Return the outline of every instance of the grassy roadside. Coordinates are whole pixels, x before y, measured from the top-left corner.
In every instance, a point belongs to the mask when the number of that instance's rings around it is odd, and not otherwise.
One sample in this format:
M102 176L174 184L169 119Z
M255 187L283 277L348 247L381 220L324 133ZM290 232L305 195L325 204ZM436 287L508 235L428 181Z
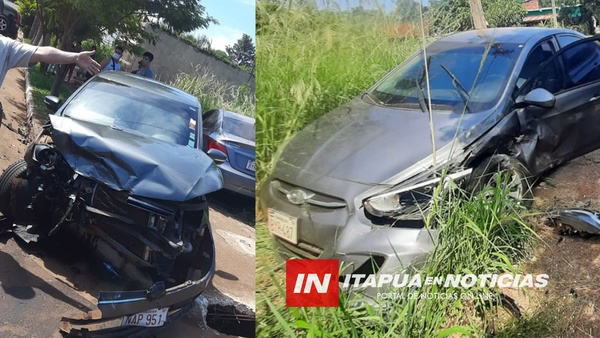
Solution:
M44 97L51 94L50 93L55 76L50 74L42 74L39 69L39 63L28 70L30 84L32 92L35 118L40 121L47 121L47 109L44 103ZM70 88L65 85L60 87L59 98L64 102L73 92Z
M219 79L214 75L205 72L198 75L182 73L178 74L175 80L170 85L178 88L192 95L197 97L200 102L203 112L218 108L234 112L251 117L255 118L255 101L251 92L245 87L237 87L229 85Z

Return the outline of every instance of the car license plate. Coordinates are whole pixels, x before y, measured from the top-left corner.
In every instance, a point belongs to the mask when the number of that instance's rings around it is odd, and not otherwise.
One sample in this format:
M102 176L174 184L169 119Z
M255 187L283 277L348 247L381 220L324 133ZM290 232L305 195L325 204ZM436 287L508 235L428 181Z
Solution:
M277 236L290 242L296 244L298 243L297 236L297 223L297 218L293 217L281 212L268 208L268 227L270 231L273 235Z
M128 316L125 316L122 320L121 326L133 326L154 327L158 327L163 326L166 320L167 316L168 306L167 308L157 309L158 308L153 309L143 312Z
M256 171L256 164L255 160L248 160L246 167L246 169L253 171Z

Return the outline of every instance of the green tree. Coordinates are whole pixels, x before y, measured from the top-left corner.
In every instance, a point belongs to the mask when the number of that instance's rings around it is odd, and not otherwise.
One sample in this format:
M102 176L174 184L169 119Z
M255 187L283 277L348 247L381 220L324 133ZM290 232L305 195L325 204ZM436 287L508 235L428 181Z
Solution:
M600 3L592 0L581 0L579 6L561 7L558 20L566 27L577 30L585 34L600 34Z
M400 22L413 22L418 20L420 16L420 12L419 8L420 4L413 0L395 0L395 13L396 17L398 17Z
M555 0L555 5L558 7L573 6L578 4L582 1L578 0ZM552 0L540 0L539 3L540 8L549 7L553 6L552 5Z
M474 29L474 27L468 0L440 0L430 2L430 9L427 14L430 24L430 32L437 34L444 34L459 31ZM522 19L526 15L526 11L518 0L482 0L482 4L488 27L502 27L517 26L521 25Z
M240 66L246 67L251 70L254 69L255 61L255 47L253 43L252 39L248 34L244 34L233 46L226 46L226 51L228 54L231 61Z

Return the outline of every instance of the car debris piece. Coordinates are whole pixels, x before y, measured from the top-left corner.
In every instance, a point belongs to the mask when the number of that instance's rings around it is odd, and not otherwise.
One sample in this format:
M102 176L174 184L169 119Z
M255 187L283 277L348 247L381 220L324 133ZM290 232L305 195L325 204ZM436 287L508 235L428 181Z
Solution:
M558 211L558 216L561 223L570 227L577 231L589 234L600 234L600 213L593 211L585 209L569 209L565 210Z

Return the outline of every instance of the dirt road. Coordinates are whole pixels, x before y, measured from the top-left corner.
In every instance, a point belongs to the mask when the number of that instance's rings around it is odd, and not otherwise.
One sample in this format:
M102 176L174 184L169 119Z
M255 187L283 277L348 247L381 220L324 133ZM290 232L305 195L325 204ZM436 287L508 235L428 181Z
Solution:
M57 327L62 316L70 316L95 308L97 293L114 283L111 276L81 255L76 243L66 238L57 239L56 243L28 245L6 234L0 237L0 322L0 336L23 337L61 337ZM254 246L255 238L253 225L254 215L254 200L222 192L209 195L210 215L216 247L216 272L210 288L203 295L208 308L208 324L231 334L253 335L253 330L228 327L218 320L223 316L213 309L218 305L222 307L236 307L235 312L254 313ZM25 82L23 70L10 70L3 84L0 97L5 114L0 132L0 172L17 159L22 158L26 145L21 141L26 120ZM159 332L155 337L177 337L200 336L206 337L227 336L204 325L201 308L197 306L190 314Z

